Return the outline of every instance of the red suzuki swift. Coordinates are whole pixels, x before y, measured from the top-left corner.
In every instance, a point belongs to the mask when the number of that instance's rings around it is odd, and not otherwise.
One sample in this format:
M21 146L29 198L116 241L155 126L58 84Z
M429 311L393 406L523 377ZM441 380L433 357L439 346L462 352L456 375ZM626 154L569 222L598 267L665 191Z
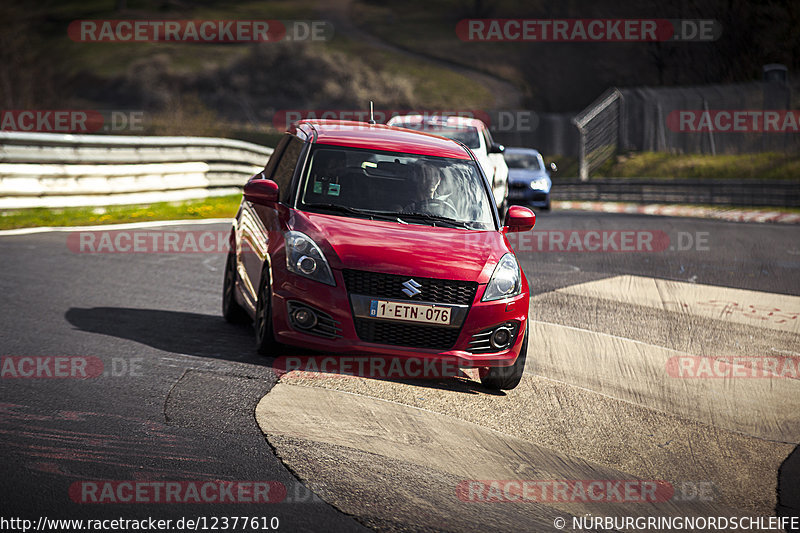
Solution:
M224 280L223 313L228 321L253 320L259 353L278 356L281 343L330 353L453 359L462 367L479 367L483 385L497 389L513 389L522 377L527 349L528 283L504 234L533 228L536 216L528 208L512 206L502 228L489 184L472 152L461 143L421 132L359 122L318 120L295 123L278 145L263 171L249 180L233 226Z

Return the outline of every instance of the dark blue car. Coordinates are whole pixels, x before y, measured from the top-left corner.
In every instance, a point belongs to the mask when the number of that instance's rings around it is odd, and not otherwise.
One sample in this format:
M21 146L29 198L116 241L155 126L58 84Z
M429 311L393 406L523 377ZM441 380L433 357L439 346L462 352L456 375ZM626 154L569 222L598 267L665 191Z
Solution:
M541 155L536 149L507 147L504 152L504 157L509 170L509 203L541 208L545 210L550 210L550 194L552 182L550 176L550 171L545 166ZM555 164L551 163L552 172L556 170Z

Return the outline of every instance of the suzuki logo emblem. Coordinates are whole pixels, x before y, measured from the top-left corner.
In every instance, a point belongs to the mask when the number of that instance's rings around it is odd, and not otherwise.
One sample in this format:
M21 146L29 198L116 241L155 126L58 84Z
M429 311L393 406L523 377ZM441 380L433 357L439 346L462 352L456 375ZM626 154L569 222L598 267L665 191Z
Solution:
M410 279L403 283L402 284L405 288L401 290L408 296L411 297L415 296L421 293L420 288L423 287L419 283L412 279Z

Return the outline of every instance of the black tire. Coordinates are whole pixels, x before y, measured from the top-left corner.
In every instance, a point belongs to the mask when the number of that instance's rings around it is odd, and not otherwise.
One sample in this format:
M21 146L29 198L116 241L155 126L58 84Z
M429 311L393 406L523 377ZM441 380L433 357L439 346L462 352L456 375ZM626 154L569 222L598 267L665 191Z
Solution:
M239 324L246 323L250 321L248 314L238 303L235 298L236 268L236 259L235 252L229 252L226 262L224 274L222 308L222 313L225 320L230 323Z
M275 341L273 327L271 308L271 289L269 277L269 271L265 269L262 273L256 308L255 318L253 324L256 340L256 348L259 354L267 356L277 356L277 352L280 345Z
M521 380L524 370L526 360L528 340L528 334L526 330L519 356L513 365L506 367L490 367L486 373L481 375L481 383L487 388L495 390L510 390L515 388Z
M547 202L543 209L549 212L551 209L551 202L549 198L548 198Z

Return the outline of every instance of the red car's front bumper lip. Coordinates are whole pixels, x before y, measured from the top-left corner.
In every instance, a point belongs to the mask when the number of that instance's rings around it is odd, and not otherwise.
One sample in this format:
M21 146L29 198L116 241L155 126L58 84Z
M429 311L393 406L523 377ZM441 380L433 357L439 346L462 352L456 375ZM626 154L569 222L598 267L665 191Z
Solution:
M483 285L479 288L453 348L445 351L366 342L360 339L356 332L349 297L345 289L341 272L334 270L337 286L331 287L312 282L304 283L294 283L288 278L276 284L276 289L273 294L273 322L276 340L283 343L304 348L325 354L376 356L432 358L453 361L460 367L510 366L515 362L520 352L527 324L528 296L526 292L510 299L481 303L480 298L483 293ZM287 308L287 302L298 302L329 314L339 325L341 337L331 339L303 332L290 326ZM517 321L520 326L514 342L510 348L492 353L472 353L467 350L471 338L474 334L509 321Z

